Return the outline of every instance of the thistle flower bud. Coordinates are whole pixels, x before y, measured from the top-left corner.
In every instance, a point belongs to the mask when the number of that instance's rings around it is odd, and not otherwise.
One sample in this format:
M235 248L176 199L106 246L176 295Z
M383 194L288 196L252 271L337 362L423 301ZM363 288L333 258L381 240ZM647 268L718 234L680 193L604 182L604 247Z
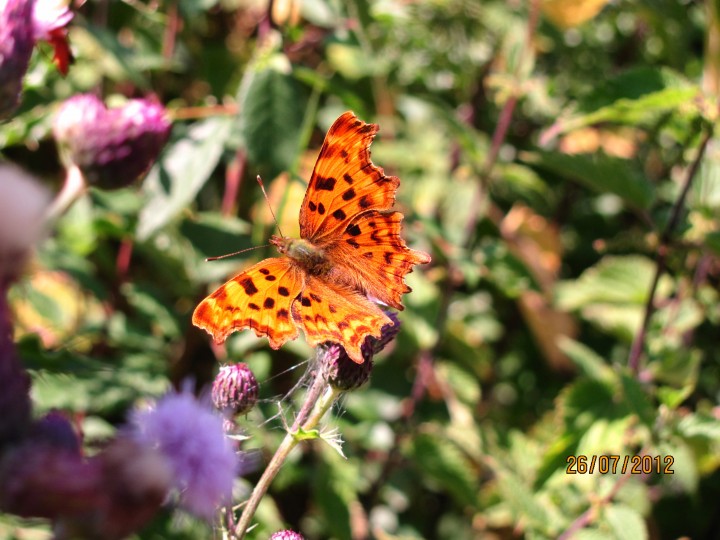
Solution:
M299 533L295 532L291 530L284 530L282 531L278 531L272 534L269 540L304 540L304 537Z
M381 351L391 341L395 338L400 328L400 322L395 312L386 312L386 314L394 323L383 326L380 338L367 337L361 347L361 352L364 360L363 364L358 364L349 358L345 350L339 344L329 342L321 346L319 354L319 363L326 381L337 389L345 391L357 389L369 380L373 366L373 356Z
M53 132L59 147L61 157L67 168L77 166L89 184L105 189L117 189L130 185L147 172L158 156L169 136L171 125L164 108L161 104L146 99L134 99L127 102L124 106L108 109L100 99L90 93L69 98L61 107L54 120Z
M247 364L242 363L222 366L213 383L212 390L212 398L215 408L224 413L235 415L245 414L256 404L258 397L259 385L253 373Z
M23 78L27 70L35 41L33 35L33 0L5 0L0 6L0 119L8 117L19 104Z

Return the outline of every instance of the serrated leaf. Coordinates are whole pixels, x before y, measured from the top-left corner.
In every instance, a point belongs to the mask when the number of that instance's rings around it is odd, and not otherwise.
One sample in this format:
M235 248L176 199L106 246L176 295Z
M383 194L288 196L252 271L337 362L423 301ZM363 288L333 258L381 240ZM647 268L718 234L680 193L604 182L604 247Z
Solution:
M609 156L601 153L587 154L566 154L558 152L540 151L523 153L521 157L523 161L580 183L600 194L608 193L615 194L631 206L642 209L648 208L653 199L653 187L641 170L638 163L633 161Z
M299 144L304 112L303 97L298 83L289 72L284 72L271 62L270 65L245 76L250 78L242 83L240 130L253 171L271 180L282 172L292 170L299 152Z
M613 532L614 536L617 540L643 540L648 538L648 532L643 518L638 512L631 508L624 505L610 504L605 509L603 516Z
M509 471L506 470L496 471L496 482L505 502L509 507L513 515L515 522L527 522L533 529L547 530L550 526L550 521L548 511L539 501L527 485L524 484Z
M449 493L462 505L469 505L473 507L477 506L477 483L470 473L471 468L456 446L443 438L427 434L419 434L413 442L411 450L414 459L422 476L426 477Z
M623 305L644 306L655 270L655 263L644 256L631 256L609 256L602 259L595 265L585 270L581 276L575 280L567 280L558 284L556 292L558 305L562 308L568 310L575 310L596 303ZM657 294L661 297L668 292L668 282L662 280Z
M148 202L140 213L137 234L138 239L146 240L175 217L192 202L199 191L207 181L220 159L234 119L225 117L215 117L196 123L189 127L185 133L176 133L173 141L150 171L143 185L143 191L147 194Z
M671 112L683 112L687 116L695 116L697 109L692 103L700 93L700 89L691 83L680 74L667 68L653 68L644 67L627 71L610 80L603 86L597 89L581 102L580 108L586 113L559 121L547 132L556 135L569 132L578 128L603 122L607 122L637 126L639 124L656 120L661 114Z
M616 379L616 375L613 369L608 365L606 361L587 346L566 336L559 337L559 346L563 353L567 355L580 369L583 374L589 378L593 379L606 383L611 383Z
M624 401L629 407L632 412L637 415L641 422L650 428L654 425L656 417L656 411L647 393L636 378L623 373L620 378L623 387Z
M658 453L661 457L663 468L668 464L672 473L662 475L663 479L673 485L678 487L688 494L692 494L696 492L699 481L699 472L693 451L684 440L676 440L671 442L666 442L658 445ZM669 456L672 460L671 464L664 461Z

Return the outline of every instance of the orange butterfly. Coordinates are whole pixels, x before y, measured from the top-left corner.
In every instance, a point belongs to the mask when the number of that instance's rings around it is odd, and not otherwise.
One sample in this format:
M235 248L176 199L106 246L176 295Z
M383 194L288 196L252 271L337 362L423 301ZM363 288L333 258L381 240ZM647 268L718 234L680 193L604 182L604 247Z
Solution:
M402 311L401 295L411 290L404 282L404 276L412 271L414 265L431 262L428 254L408 248L400 235L402 213L391 210L399 183L398 177L384 175L383 169L371 163L369 148L379 126L362 122L351 112L346 112L337 119L327 133L309 183L300 211L300 239L272 236L270 241L284 257L265 259L235 276L202 301L194 311L192 323L211 334L217 343L222 343L232 332L248 327L253 329L258 337L267 336L271 347L275 349L298 336L298 328L302 329L309 344L315 346L329 341L341 344L355 362L362 363L361 346L367 336L380 337L382 326L393 323L373 301L377 301Z

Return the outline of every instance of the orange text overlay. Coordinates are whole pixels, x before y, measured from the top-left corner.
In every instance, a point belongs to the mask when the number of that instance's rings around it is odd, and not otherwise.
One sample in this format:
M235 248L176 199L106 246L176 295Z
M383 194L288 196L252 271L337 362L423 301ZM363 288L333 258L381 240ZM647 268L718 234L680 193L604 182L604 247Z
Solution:
M674 474L674 457L669 455L664 456L636 455L581 455L569 455L566 460L566 474L592 474L596 472L602 474L649 474L653 473L662 474Z

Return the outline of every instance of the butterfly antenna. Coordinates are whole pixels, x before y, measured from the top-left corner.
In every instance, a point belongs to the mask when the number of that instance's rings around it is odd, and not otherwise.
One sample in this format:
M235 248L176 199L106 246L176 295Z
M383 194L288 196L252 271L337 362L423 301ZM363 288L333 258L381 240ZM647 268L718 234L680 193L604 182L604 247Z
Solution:
M235 252L219 256L209 257L204 260L208 262L211 261L219 260L227 258L253 250L268 247L271 245L267 244L262 246L256 246L248 248Z
M276 225L278 231L281 237L285 237L281 230L279 223L275 215L265 189L264 184L259 174L257 177L257 181L262 191L266 201L271 214Z

